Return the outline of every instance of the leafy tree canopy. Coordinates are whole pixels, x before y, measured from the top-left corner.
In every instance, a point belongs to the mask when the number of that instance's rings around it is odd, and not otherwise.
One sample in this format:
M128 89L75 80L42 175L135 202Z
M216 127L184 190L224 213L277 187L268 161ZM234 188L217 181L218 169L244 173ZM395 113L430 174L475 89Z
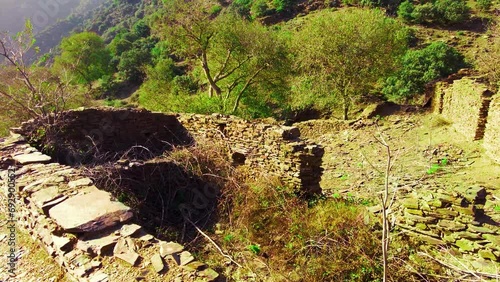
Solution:
M398 58L407 50L406 30L401 24L385 16L381 10L350 9L336 12L325 10L317 13L308 20L293 37L293 44L296 55L296 66L302 77L295 87L297 94L294 99L321 99L326 99L330 105L341 106L344 119L348 118L349 109L355 100L367 94L376 84L380 78L386 76L396 68Z
M55 58L54 68L66 69L73 75L76 82L82 84L88 84L106 75L111 74L110 62L111 56L109 51L106 47L101 37L94 33L90 32L82 32L63 39L60 46L61 50L61 55Z

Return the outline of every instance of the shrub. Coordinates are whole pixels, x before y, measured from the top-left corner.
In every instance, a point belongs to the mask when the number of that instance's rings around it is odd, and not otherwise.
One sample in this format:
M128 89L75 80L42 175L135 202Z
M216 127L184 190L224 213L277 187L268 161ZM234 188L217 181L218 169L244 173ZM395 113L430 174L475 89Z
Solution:
M493 3L492 0L477 0L477 6L480 11L488 11L491 7Z
M413 4L411 2L407 1L406 1L402 3L401 3L398 8L397 14L404 22L409 23L413 21L413 17L412 14L415 8Z
M467 2L464 0L437 0L434 5L435 6L437 15L436 20L442 23L449 24L454 24L458 23L463 22L469 19L470 15L470 9L467 5Z
M247 17L247 18L250 17L250 12L253 2L253 0L236 0L232 2L231 6L236 12L242 16Z
M273 3L275 7L276 12L282 12L287 10L292 6L293 2L293 0L273 0Z
M251 7L251 12L252 18L256 18L264 16L268 13L269 7L266 0L258 0L254 1Z
M423 3L425 4L414 5L409 1L405 1L399 6L397 14L401 19L407 23L429 23L452 24L460 23L468 19L470 15L470 10L465 0L436 0L438 1Z
M434 42L425 48L420 50L410 50L402 57L402 69L394 75L388 78L382 91L385 96L391 99L397 100L409 98L424 91L425 84L435 79L447 76L459 70L459 69L467 66L464 60L464 56L454 49L442 42Z

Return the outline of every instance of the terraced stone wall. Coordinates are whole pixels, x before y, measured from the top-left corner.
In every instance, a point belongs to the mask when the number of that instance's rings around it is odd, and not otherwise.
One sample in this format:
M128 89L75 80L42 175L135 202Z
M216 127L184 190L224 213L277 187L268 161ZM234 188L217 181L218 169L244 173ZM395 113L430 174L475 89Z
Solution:
M499 94L495 95L490 89L491 87L481 77L461 76L457 77L453 76L444 81L437 82L434 86L434 95L432 105L433 112L438 113L453 123L454 128L471 141L484 139L484 147L487 153L495 162L500 163L500 101Z
M175 242L162 241L149 234L140 226L130 222L133 214L130 208L114 199L111 194L97 188L90 178L85 177L84 171L70 166L50 162L52 158L39 152L18 135L14 135L0 142L0 197L3 201L8 197L13 203L12 216L16 223L16 228L23 228L46 249L48 253L67 273L71 281L92 282L125 281L215 281L219 274L194 258L183 246ZM14 268L10 273L3 264L0 268L0 281L22 281L21 270ZM14 252L18 253L23 246L14 246Z
M321 146L300 139L300 132L298 128L252 122L232 116L218 115L220 114L208 115L180 114L176 116L160 113L153 113L145 110L125 109L92 109L76 110L65 112L59 120L60 125L56 125L56 142L53 154L59 162L68 164L95 160L91 158L97 155L108 160L117 160L121 158L138 159L151 158L160 154L174 146L192 145L197 138L219 139L227 143L232 155L235 165L247 165L252 169L257 169L280 176L284 182L295 188L297 192L309 194L321 192L319 184L322 173L322 159L324 151ZM13 131L24 136L35 135L39 132L40 122L35 120L29 120Z

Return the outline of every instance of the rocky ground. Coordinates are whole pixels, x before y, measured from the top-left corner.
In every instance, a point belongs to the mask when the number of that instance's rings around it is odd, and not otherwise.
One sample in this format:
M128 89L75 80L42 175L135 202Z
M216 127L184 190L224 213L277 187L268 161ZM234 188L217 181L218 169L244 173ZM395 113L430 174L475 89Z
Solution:
M310 121L299 124L303 138L308 138L324 146L323 166L324 170L321 185L325 193L332 195L339 194L350 194L376 202L374 195L383 189L383 176L387 162L387 150L377 139L383 137L389 146L392 156L390 177L391 187L427 189L433 186L482 185L490 189L500 189L500 165L493 163L484 153L481 141L469 141L456 131L452 125L437 115L425 113L400 114L348 123L337 121Z

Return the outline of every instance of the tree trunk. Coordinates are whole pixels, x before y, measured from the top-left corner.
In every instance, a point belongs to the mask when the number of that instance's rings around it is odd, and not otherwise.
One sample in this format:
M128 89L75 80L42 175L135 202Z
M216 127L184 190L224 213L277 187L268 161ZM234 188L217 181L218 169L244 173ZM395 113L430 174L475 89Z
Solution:
M206 77L209 83L209 94L208 92L209 97L213 97L214 91L217 96L220 96L222 91L221 90L217 85L211 75L210 70L208 66L207 57L205 52L203 52L201 60L202 66L203 69Z
M343 118L344 120L348 120L349 106L348 102L346 100L348 99L344 99L343 112Z

